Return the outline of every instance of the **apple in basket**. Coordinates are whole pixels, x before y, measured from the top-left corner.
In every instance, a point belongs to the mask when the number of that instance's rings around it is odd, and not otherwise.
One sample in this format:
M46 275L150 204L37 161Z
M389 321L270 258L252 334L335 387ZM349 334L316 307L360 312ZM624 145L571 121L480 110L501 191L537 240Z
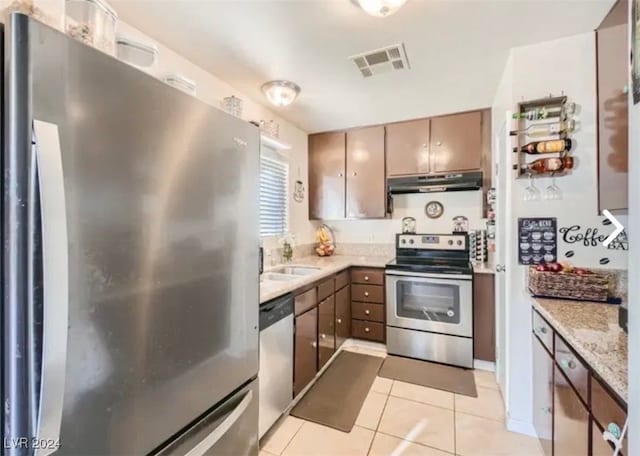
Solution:
M550 263L548 264L547 265L548 271L558 273L564 270L561 264L557 263Z
M536 271L540 272L544 272L548 271L548 269L547 264L538 264L535 268Z

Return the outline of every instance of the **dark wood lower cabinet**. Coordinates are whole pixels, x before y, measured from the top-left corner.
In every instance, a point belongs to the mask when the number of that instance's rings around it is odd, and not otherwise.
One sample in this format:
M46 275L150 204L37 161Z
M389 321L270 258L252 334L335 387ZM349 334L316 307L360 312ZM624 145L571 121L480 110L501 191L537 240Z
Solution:
M318 304L318 342L319 346L318 353L318 370L320 370L328 361L335 352L336 347L335 340L335 298L333 294Z
M570 384L568 380L558 367L554 365L554 394L553 447L555 456L580 456L589 454L590 417L588 411Z
M592 456L611 456L613 453L613 448L608 442L603 439L603 430L599 428L595 421L592 420L591 425Z
M553 358L547 351L541 341L534 335L532 335L533 357L533 405L534 403L533 418L534 426L545 455L546 456L552 456L553 410Z
M495 363L495 297L494 274L484 274L478 273L474 275L474 299L473 303L474 327L474 335L473 343L474 359L484 360Z
M337 349L349 338L351 337L351 301L350 286L348 285L338 290L335 294L335 317L336 321L335 334L335 344Z
M295 322L294 355L294 395L299 394L304 388L315 376L317 372L317 348L318 308L316 307L296 317Z

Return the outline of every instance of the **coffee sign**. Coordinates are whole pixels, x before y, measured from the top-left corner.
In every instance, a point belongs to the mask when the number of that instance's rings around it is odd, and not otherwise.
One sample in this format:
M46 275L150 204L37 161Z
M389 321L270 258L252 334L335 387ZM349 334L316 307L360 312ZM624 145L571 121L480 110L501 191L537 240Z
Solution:
M557 222L556 218L518 218L518 231L519 239L518 252L519 264L526 265L550 263L557 261Z

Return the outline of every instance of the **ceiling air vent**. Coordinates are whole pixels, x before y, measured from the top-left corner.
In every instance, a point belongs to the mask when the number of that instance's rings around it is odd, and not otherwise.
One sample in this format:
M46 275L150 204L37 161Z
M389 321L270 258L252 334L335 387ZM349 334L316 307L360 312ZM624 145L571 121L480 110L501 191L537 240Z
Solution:
M399 44L363 53L350 57L364 78L390 71L402 70L410 68L405 49L403 44Z

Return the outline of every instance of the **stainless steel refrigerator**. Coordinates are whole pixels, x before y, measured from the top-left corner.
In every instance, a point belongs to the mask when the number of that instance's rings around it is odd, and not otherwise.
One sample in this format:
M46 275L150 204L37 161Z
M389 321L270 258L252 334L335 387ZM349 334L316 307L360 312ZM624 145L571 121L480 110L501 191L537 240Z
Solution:
M4 30L3 169L3 339L4 449L7 454L103 455L186 454L257 455L258 291L258 205L259 129L172 88L132 67L24 16L14 13Z

